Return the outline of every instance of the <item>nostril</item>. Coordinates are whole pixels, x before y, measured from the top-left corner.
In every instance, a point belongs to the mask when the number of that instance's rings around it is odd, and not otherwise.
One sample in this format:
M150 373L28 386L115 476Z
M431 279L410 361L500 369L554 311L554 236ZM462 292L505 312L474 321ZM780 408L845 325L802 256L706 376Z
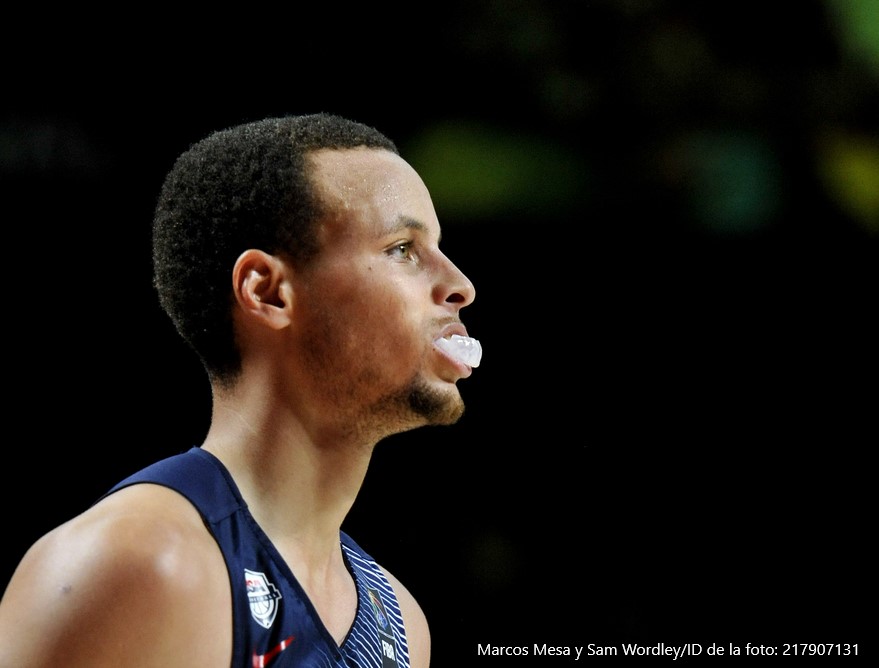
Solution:
M450 303L461 303L466 301L466 298L462 294L458 293L452 293L447 297L446 301Z

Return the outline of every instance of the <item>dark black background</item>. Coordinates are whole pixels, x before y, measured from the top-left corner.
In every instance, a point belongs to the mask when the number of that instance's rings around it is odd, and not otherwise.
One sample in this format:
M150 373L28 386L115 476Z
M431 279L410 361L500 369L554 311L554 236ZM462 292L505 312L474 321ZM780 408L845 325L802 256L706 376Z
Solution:
M373 124L400 143L404 156L429 129L448 122L565 148L584 168L576 196L550 205L537 197L472 215L436 198L447 253L476 284L477 298L464 321L484 345L484 363L460 387L469 408L460 424L401 435L381 444L346 528L419 597L432 625L436 666L475 661L477 643L581 645L624 642L868 642L871 632L863 617L875 514L868 511L869 457L876 444L879 231L836 198L820 172L821 139L838 130L875 150L879 123L879 74L847 51L829 2L715 4L659 0L652 2L476 2L382 10L366 6L302 10L255 6L188 16L161 7L120 15L12 13L8 21L0 139L5 225L6 443L1 486L6 515L2 583L38 535L85 508L114 482L143 465L199 442L207 429L209 388L200 368L161 313L150 285L149 220L161 180L177 154L209 131L266 115L331 111ZM771 159L772 207L748 228L717 228L698 206L698 175L677 163L679 146L700 135L756 137Z

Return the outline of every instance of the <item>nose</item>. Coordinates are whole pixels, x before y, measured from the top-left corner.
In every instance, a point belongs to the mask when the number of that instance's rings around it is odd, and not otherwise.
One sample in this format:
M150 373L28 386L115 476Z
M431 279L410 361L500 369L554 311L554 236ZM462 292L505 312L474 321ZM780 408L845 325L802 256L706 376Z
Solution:
M460 309L472 303L475 298L475 287L465 274L447 257L443 255L441 278L435 286L435 297L437 301L450 304L455 304Z

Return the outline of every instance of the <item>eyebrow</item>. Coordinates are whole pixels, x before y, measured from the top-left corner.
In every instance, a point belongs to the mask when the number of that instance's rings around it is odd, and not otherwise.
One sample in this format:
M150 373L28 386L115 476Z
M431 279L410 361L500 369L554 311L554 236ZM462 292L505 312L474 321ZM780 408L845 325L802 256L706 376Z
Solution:
M388 232L393 232L404 229L416 230L425 234L429 232L428 226L421 221L407 216L400 216L396 225L390 228ZM442 239L441 233L438 238L438 241Z

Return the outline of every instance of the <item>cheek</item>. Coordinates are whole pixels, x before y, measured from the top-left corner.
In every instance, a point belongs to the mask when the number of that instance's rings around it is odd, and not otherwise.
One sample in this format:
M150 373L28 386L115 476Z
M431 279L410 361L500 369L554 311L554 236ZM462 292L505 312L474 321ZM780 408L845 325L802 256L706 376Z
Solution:
M378 360L389 368L399 365L406 369L411 369L412 365L423 353L423 339L412 317L411 311L402 306L386 302L381 309L371 309L361 313L360 318L355 327L357 332L355 346L371 359Z
M353 271L343 280L336 280L330 287L308 294L308 308L309 336L315 340L309 344L320 351L325 360L332 355L335 360L362 369L379 365L389 370L398 366L411 372L412 366L424 355L426 335L422 331L417 303L407 291L407 286L385 276L383 280L374 270L367 268L362 271Z
M371 379L380 385L379 377L392 384L409 382L421 363L425 350L424 339L406 309L385 302L382 309L368 309L355 314L348 313L355 319L347 321L351 329L345 341L347 361L353 369L358 369L359 377Z

